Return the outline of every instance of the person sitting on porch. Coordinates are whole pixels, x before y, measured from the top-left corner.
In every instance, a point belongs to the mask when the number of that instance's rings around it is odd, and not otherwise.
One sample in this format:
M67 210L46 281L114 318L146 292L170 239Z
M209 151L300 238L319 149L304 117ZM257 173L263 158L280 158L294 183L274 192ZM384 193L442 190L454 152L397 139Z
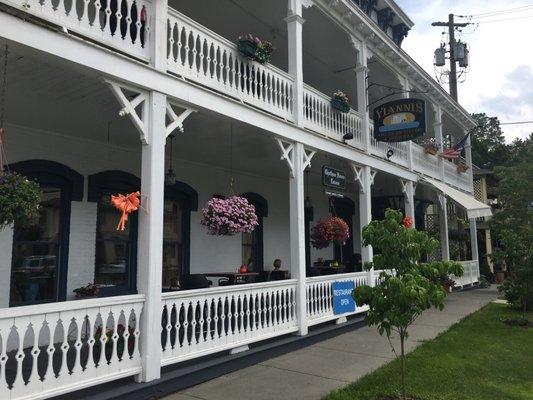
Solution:
M285 271L280 270L281 266L281 259L276 259L273 264L274 270L271 271L270 274L269 280L273 281L286 279L286 276Z

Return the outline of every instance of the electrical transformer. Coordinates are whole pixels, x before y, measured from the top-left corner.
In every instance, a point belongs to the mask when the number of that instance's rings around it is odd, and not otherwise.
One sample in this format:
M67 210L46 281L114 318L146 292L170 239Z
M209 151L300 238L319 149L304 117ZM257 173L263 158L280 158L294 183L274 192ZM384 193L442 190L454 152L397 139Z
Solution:
M434 53L434 65L440 67L441 67L445 65L445 56L446 52L444 47L440 46L442 47L437 48Z

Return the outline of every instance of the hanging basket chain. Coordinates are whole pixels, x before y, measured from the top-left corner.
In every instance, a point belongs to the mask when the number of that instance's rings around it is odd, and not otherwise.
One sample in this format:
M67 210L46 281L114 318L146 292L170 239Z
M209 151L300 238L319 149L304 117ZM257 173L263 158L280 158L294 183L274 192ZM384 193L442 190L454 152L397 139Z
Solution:
M4 174L4 166L9 170L5 151L4 140L4 135L5 131L4 127L5 117L6 90L7 84L7 77L8 55L8 44L6 43L4 51L4 59L2 75L2 86L0 94L0 175Z

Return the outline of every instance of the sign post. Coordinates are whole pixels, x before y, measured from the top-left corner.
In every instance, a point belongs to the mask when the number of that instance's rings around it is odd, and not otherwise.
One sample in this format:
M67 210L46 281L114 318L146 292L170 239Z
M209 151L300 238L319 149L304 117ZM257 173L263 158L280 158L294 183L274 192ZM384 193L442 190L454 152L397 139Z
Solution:
M424 135L426 131L426 111L425 100L410 98L408 99L395 100L382 104L374 109L374 139L378 141L391 142L397 142L408 141Z

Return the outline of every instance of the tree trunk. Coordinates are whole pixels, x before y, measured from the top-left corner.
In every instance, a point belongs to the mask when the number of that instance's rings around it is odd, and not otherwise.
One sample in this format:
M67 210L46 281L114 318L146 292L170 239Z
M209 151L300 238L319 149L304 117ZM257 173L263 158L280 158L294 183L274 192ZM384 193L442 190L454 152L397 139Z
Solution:
M405 338L403 330L400 330L401 351L401 379L402 393L402 397L404 400L406 399L406 395L405 374L405 359L404 340Z

